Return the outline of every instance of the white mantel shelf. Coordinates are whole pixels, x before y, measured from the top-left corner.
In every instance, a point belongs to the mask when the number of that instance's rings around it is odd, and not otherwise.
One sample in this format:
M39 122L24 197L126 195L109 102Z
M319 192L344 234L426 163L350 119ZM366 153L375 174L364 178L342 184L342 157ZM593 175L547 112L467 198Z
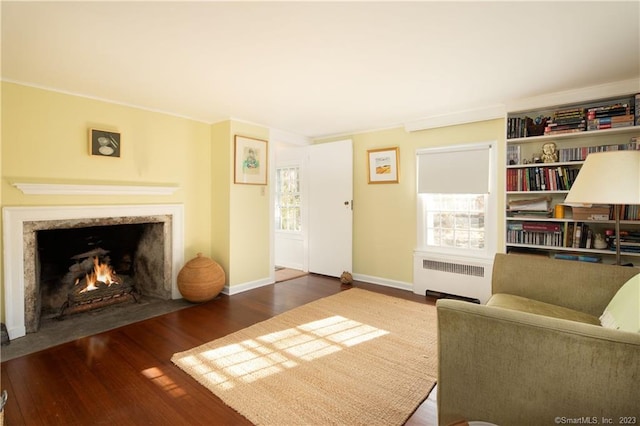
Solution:
M81 184L60 184L38 183L13 183L12 185L16 187L26 195L171 195L180 188L177 186L142 186L120 185L103 185Z

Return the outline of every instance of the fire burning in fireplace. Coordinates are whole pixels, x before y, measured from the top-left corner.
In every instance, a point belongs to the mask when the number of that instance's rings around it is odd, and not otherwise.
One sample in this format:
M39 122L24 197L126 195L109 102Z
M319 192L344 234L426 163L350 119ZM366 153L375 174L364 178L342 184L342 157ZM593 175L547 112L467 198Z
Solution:
M111 260L108 255L109 251L97 247L91 251L79 254L72 257L75 263L70 267L66 277L61 280L73 285L69 290L67 299L62 306L60 316L97 309L114 304L130 301L137 301L137 290L131 277L127 275L119 276L111 265Z
M122 282L108 263L101 262L96 255L93 259L94 269L85 275L84 282L79 278L76 281L75 285L81 285L83 282L85 285L79 292L80 294L99 289L99 285L103 284L110 288L112 284L121 284Z

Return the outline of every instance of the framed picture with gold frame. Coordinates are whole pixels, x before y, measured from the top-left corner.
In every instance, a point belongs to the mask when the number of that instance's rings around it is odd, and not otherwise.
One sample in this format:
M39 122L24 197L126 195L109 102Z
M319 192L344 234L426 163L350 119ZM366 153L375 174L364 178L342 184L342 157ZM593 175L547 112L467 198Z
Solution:
M399 150L398 146L393 148L387 148L368 150L368 183L372 184L395 183L399 183Z
M93 129L89 129L89 153L94 156L111 157L120 157L121 153L121 135L120 133L103 130Z
M239 135L235 135L234 140L234 183L238 184L267 185L267 158L268 142L265 140L256 139Z

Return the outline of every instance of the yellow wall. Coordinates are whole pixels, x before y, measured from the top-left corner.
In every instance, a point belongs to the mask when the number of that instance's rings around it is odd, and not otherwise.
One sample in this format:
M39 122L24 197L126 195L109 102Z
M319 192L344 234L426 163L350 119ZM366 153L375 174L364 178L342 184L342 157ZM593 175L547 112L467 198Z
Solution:
M263 127L235 121L226 121L212 125L211 135L213 150L211 165L213 182L212 201L213 220L211 237L212 251L217 256L217 260L227 272L227 284L231 287L239 284L264 283L270 276L270 257L269 186L234 184L234 136L239 135L268 141L269 129Z
M2 86L2 134L1 169L2 175L1 206L50 205L138 204L159 204L182 203L185 209L185 259L191 259L198 252L209 253L211 249L211 168L208 160L211 156L211 125L160 113L4 82ZM10 184L14 182L109 184L174 184L180 187L172 196L58 196L26 195ZM90 127L121 132L122 146L121 158L89 156L88 131Z
M270 276L270 235L269 186L255 185L233 184L231 188L230 213L231 220L230 227L231 236L230 243L231 262L230 267L232 274L229 285L254 282L266 279ZM232 122L230 143L233 144L233 135L239 135L268 141L269 129L244 123ZM233 182L233 173L234 169L232 164L230 181ZM230 159L233 164L234 159L232 154Z
M402 128L397 128L356 134L351 136L354 148L354 203L353 272L358 274L406 283L412 283L412 257L416 244L416 150L422 148L488 141L497 141L499 149L498 153L497 182L498 188L504 188L504 175L501 165L505 162L504 119L499 119L440 128L408 133ZM398 146L400 151L400 182L396 184L368 184L367 150ZM498 241L502 240L504 216L499 215L497 229L499 230ZM498 212L504 211L504 197L499 197ZM329 142L329 139L317 142Z
M0 318L3 322L5 320L4 313L4 290L3 281L4 277L3 266L3 261L0 257ZM0 176L3 176L2 171L2 133L0 130ZM3 244L3 238L0 238L0 254L4 253ZM1 121L2 113L2 102L0 102L0 128L2 128L2 119ZM3 186L0 181L0 208L2 204L2 188ZM3 227L2 220L0 220L0 237L4 236L3 235ZM3 87L0 83L0 99L2 99Z
M212 250L211 255L214 260L220 264L226 273L226 284L229 284L230 246L230 193L232 178L232 169L233 145L231 139L230 121L225 121L211 126L211 137L212 145L211 168L212 185L211 192L211 209L212 213L211 230L211 244Z

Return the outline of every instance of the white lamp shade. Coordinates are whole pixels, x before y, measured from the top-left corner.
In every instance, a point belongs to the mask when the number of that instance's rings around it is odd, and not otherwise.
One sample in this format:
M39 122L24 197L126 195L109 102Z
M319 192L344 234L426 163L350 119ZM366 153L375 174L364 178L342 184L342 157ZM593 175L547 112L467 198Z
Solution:
M640 151L610 151L606 152L590 153L582 167L563 204L573 205L596 204L640 204Z

